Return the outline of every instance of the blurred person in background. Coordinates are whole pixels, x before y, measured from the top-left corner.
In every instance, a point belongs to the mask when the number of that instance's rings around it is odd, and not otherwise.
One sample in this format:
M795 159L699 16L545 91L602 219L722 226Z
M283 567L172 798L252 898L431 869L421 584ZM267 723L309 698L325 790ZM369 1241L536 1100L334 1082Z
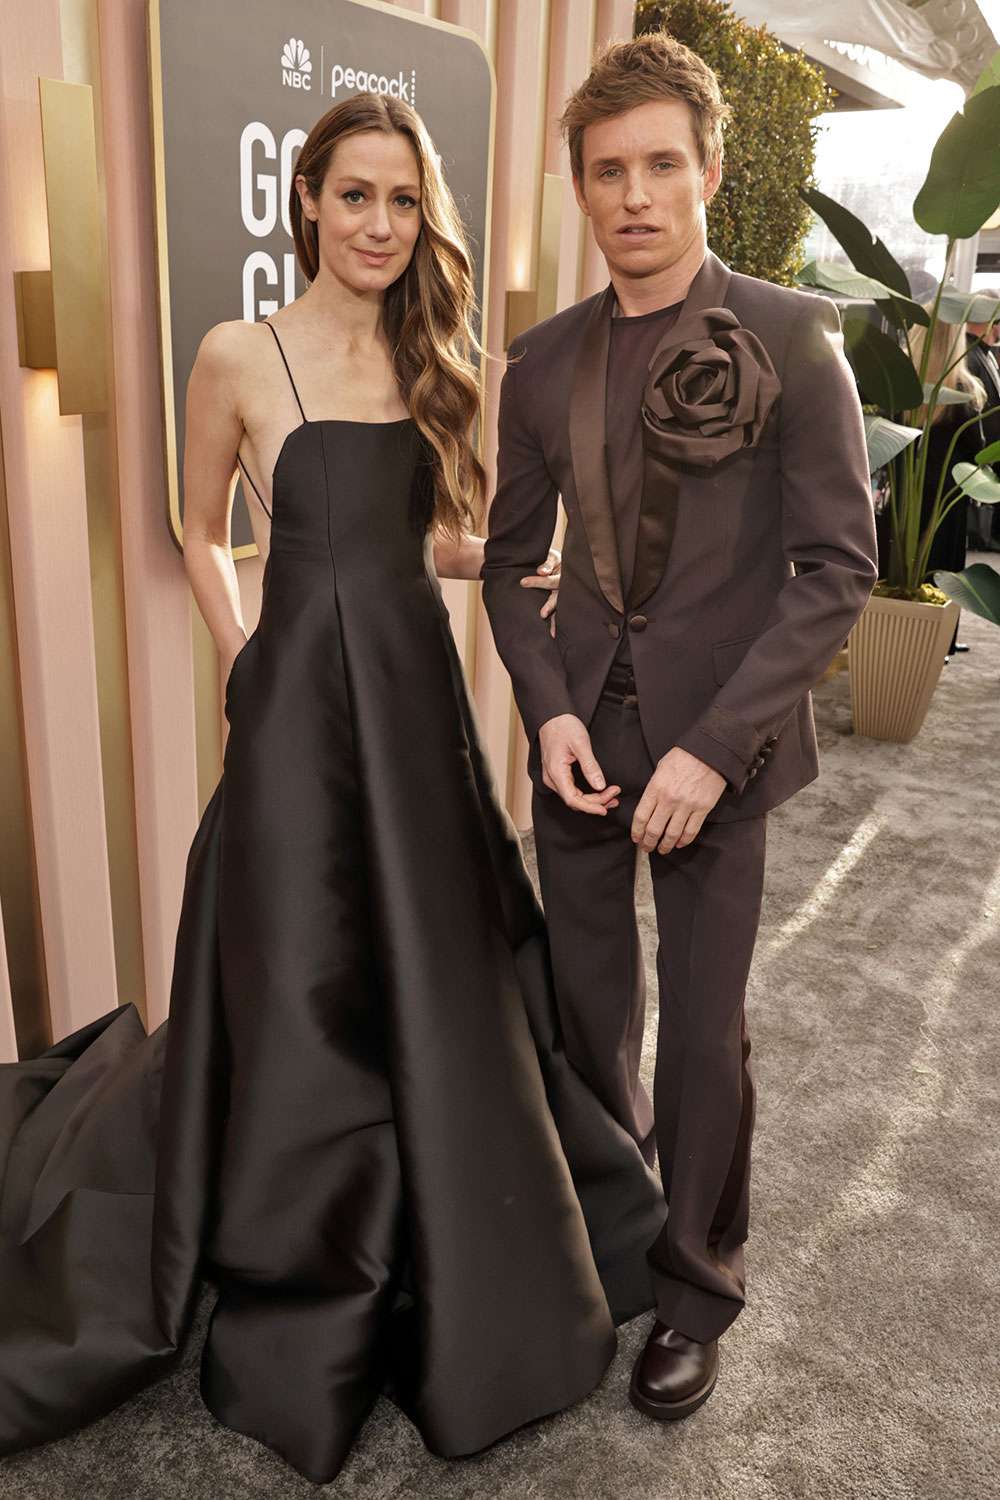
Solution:
M1000 289L991 287L979 290L979 295L997 303L997 317L989 323L967 323L967 363L970 373L980 381L985 391L987 409L1000 405L1000 364L996 353L1000 340ZM968 507L968 541L974 550L1000 551L1000 507L973 502ZM983 446L1000 440L1000 411L985 410L981 423Z
M940 321L934 330L924 383L935 383L946 370L945 387L963 393L964 400L937 405L930 415L925 405L916 412L916 426L929 426L921 515L922 528L929 521L943 470L947 466L942 495L953 487L949 475L956 463L973 461L985 442L982 421L962 427L988 405L983 383L971 372L965 355L954 366L953 325ZM969 499L962 493L951 504L933 539L923 582L932 582L936 570L961 571L966 564ZM910 331L909 340L912 362L919 368L924 352L927 331L919 325ZM947 656L970 649L958 640L958 622ZM929 302L924 305L929 313L933 304Z

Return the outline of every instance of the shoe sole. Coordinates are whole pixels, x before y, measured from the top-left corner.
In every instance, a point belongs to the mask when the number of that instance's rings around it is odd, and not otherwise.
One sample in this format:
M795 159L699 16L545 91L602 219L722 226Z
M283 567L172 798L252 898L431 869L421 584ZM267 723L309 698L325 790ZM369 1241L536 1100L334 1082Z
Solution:
M716 1385L718 1376L717 1369L707 1384L702 1388L680 1401L668 1402L658 1401L643 1394L639 1388L635 1370L629 1388L629 1399L632 1405L643 1414L655 1420L664 1421L680 1420L690 1415L709 1399Z

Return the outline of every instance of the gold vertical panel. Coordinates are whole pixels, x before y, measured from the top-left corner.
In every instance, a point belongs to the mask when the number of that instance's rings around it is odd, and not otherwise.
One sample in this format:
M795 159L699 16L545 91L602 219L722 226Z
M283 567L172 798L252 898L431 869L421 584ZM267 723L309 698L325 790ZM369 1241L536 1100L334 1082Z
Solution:
M539 322L553 315L558 309L558 287L564 181L560 175L544 172L540 218L537 281L537 315Z
M104 411L107 404L105 357L106 284L103 264L92 90L89 85L39 78L39 86L60 409L63 414Z
M52 1043L31 813L18 660L16 622L10 550L7 497L3 451L2 416L0 412L0 907L12 994L15 1032L19 1058L34 1057Z
M145 1020L145 983L136 823L124 591L124 568L121 535L117 468L108 420L103 415L82 418L91 590L103 791L117 985L119 1003L133 1002Z
M14 272L15 298L19 363L23 368L40 369L55 369L57 361L56 336L53 303L51 270Z
M88 231L93 258L86 270L92 290L87 293L101 320L89 356L94 369L105 372L106 402L104 411L84 414L81 425L101 760L101 770L118 1002L133 1002L145 1019L146 1005L128 665L120 491L113 414L113 337L111 325L106 215L103 187L103 127L100 90L90 88L99 76L99 45L96 10L91 0L63 0L60 10L60 34L64 72L74 92L69 96L82 127L88 115L88 135L93 144L93 178L87 160L89 202L95 209Z

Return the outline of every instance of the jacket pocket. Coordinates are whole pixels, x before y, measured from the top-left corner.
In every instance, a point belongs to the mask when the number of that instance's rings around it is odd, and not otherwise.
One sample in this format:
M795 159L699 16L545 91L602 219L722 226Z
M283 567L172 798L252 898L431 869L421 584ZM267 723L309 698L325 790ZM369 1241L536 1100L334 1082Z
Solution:
M724 684L733 674L748 651L757 638L756 633L733 640L714 644L712 648L715 679L718 685Z

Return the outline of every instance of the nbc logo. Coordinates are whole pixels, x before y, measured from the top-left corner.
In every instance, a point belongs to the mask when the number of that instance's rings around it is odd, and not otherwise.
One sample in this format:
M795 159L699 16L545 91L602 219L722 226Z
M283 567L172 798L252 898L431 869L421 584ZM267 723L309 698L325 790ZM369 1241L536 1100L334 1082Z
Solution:
M290 87L307 91L311 90L311 82L312 64L309 51L301 40L292 37L284 45L281 56L282 78L283 83Z

